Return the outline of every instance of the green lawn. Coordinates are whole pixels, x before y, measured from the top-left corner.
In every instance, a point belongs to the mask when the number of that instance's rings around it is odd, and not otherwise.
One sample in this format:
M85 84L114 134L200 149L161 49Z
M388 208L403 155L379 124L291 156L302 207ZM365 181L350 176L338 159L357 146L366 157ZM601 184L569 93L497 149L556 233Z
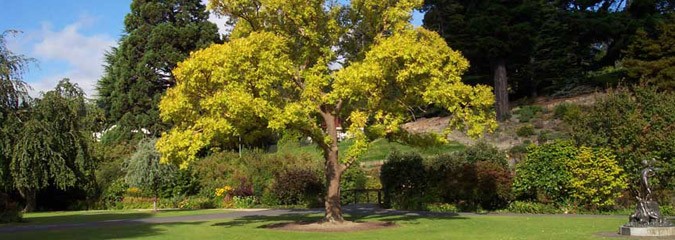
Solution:
M163 210L158 212L154 212L151 210L121 210L77 211L44 212L28 213L23 215L23 223L0 224L0 227L11 225L23 225L65 223L78 223L100 221L110 220L131 219L162 217L182 216L206 214L225 213L229 210L213 209L208 209L206 210Z
M291 232L265 229L264 226L269 224L301 220L306 221L314 221L321 217L315 214L302 216L290 215L275 217L245 217L237 219L231 219L163 224L144 224L132 226L121 226L67 230L0 234L0 239L197 239L201 240L216 239L244 239L248 240L265 239L437 239L572 239L576 240L587 239L604 239L603 234L609 234L617 231L619 226L625 222L626 217L600 216L548 216L526 215L517 216L501 215L480 215L433 217L403 216L378 216L350 217L358 221L391 221L397 224L396 228L346 233L329 233Z
M370 161L375 161L384 160L392 151L407 152L416 152L423 156L428 156L457 151L463 149L463 145L454 142L438 146L427 147L425 148L406 145L396 142L391 142L385 139L377 139L371 143L371 145L368 150L358 159L365 162ZM296 146L288 147L282 151L284 151L295 154L300 154L302 153L314 155L318 159L322 159L322 155L318 148L312 144L303 146ZM339 148L341 152L346 152L353 142L348 140L339 143ZM344 154L339 155L344 157Z

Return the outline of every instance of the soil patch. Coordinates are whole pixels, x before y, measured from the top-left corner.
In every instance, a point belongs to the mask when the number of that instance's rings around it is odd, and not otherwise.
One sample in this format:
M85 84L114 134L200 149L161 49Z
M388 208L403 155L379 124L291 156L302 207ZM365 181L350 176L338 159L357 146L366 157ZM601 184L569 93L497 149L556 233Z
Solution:
M390 228L397 227L397 225L391 222L352 222L346 221L340 224L328 223L304 222L276 223L276 224L265 225L261 227L276 230L293 231L316 232L348 232L359 231L374 230L386 228Z

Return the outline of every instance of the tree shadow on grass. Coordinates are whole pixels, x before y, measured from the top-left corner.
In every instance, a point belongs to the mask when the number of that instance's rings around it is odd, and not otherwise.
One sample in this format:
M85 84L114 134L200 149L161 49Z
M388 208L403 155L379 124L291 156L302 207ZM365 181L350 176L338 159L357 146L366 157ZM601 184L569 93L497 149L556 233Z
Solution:
M125 224L129 222L119 222L124 224L99 228L88 227L78 228L57 229L44 231L34 231L7 233L0 233L0 239L30 240L47 239L59 240L63 239L74 240L97 239L133 239L154 236L161 236L166 231L159 227L159 226L172 228L172 226L189 225L197 225L205 223L203 222L185 222L173 223L151 224L146 223L132 224Z
M359 213L345 214L345 219L349 221L358 222L383 222L413 224L418 224L420 219L433 220L457 220L468 219L455 213L439 213L417 212L406 212L396 211L389 213ZM276 216L254 215L241 217L226 221L214 223L210 226L217 227L224 227L228 228L248 226L252 225L257 228L267 228L283 223L293 222L300 223L312 223L317 222L323 218L322 214L313 213L309 214L304 214L290 213Z
M19 223L11 224L15 226L28 225L54 224L71 223L81 223L103 221L113 220L134 219L148 218L154 215L152 212L117 212L97 211L95 212L76 212L59 214L55 215L41 216L30 216L26 217Z

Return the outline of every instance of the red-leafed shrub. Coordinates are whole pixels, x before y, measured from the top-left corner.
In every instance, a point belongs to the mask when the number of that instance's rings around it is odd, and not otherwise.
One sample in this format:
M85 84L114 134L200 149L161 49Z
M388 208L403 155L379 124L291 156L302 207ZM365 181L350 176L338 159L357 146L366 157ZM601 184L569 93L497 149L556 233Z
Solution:
M321 203L321 195L324 189L324 185L321 180L322 179L317 172L309 169L288 169L275 176L273 185L271 191L280 204L289 205L298 205L315 206Z

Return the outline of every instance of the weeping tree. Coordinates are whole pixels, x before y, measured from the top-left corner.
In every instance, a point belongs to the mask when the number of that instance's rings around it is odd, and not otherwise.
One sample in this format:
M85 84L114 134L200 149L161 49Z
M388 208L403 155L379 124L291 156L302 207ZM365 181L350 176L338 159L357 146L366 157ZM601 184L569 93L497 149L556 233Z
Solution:
M291 129L312 138L324 156L326 189L324 222L340 223L344 221L340 201L340 182L342 174L366 151L372 139L401 132L400 125L411 119L415 108L433 105L447 109L452 115L449 126L466 130L473 137L496 127L493 108L494 96L488 86L470 86L461 82L461 76L468 67L468 62L459 52L452 50L438 34L421 28L415 28L409 23L412 10L421 6L421 0L353 0L347 5L319 0L262 0L246 1L212 0L209 7L216 13L228 17L233 30L229 42L194 52L173 71L177 84L169 89L160 102L160 116L175 126L168 132L163 134L156 144L164 162L175 162L184 168L198 157L199 153L230 137L238 135L252 124L262 122L269 128L279 131ZM341 125L353 137L354 143L347 149L338 149L337 129Z
M13 187L9 170L9 164L12 158L12 148L17 132L20 128L22 114L22 109L28 101L27 87L26 83L22 81L22 75L26 70L32 59L14 53L7 48L5 36L17 34L17 31L10 30L0 33L0 212L0 222L7 221L15 221L20 219L19 207L4 193Z
M173 165L160 163L160 155L155 148L156 139L144 139L139 142L135 153L124 162L124 170L126 171L125 180L127 184L153 193L153 210L157 212L157 201L160 188L172 182L176 175L177 169Z
M83 91L75 84L70 83L67 78L59 82L54 90L44 93L41 99L34 100L30 109L29 115L18 132L13 149L13 155L9 167L14 186L26 201L25 212L34 211L36 200L36 193L40 190L52 185L62 190L72 187L85 185L91 183L94 175L95 164L91 152L90 145L92 141L92 133L88 131L84 122L88 114Z

